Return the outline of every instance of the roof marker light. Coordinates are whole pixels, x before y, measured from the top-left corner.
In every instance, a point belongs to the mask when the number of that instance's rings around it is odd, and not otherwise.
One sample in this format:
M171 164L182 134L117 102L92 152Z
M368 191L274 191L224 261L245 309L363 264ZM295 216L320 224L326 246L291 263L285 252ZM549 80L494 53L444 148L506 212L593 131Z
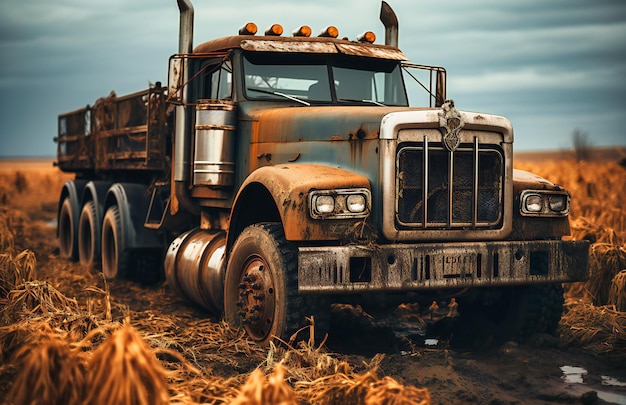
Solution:
M252 22L247 22L239 31L239 35L255 35L258 30L257 26L256 24Z
M322 37L326 37L337 38L339 33L338 29L334 26L328 26L317 36Z
M357 37L357 41L360 42L374 43L376 39L376 37L375 33L370 31L367 31Z
M312 30L310 26L304 25L303 25L296 30L292 33L294 37L310 37Z
M265 35L270 36L278 36L282 35L283 31L283 27L279 24L273 24L272 26L268 28L265 32Z

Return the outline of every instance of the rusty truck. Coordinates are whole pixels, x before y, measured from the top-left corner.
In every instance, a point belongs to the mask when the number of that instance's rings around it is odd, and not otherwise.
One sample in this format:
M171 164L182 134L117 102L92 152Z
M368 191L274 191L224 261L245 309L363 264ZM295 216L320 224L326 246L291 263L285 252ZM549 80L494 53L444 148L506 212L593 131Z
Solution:
M61 189L57 216L60 255L101 271L108 278L124 277L147 282L164 282L190 302L225 318L231 325L245 329L250 338L263 345L275 338L285 339L312 319L320 331L331 303L344 302L383 307L400 302L456 304L461 314L482 313L511 334L555 331L563 306L562 283L584 280L588 275L588 242L568 240L570 196L566 190L534 174L513 169L513 128L508 118L463 110L447 97L445 68L412 63L398 47L398 18L389 5L382 2L380 18L385 28L384 44L377 44L373 31L352 39L340 37L336 26L328 26L317 36L305 25L286 35L277 23L260 34L255 23L248 23L236 34L193 45L194 10L190 0L177 0L180 25L179 50L169 58L166 86L158 82L145 90L122 96L112 93L87 106L58 116L57 165L62 171L76 173Z

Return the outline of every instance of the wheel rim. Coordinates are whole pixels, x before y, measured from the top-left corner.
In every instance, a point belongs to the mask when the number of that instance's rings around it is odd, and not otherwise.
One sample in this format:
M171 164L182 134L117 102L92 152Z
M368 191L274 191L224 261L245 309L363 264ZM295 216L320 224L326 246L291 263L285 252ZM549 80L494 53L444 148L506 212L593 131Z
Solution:
M274 323L275 311L275 291L274 280L269 267L263 258L256 256L251 256L246 262L243 267L238 287L239 295L239 301L235 302L239 310L239 314L242 324L250 337L254 340L262 340L268 337Z

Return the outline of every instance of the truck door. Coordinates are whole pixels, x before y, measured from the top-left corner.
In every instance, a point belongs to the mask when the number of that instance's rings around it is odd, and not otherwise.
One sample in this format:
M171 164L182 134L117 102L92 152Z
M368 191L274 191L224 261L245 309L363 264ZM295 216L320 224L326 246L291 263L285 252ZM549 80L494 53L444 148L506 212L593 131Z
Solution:
M198 71L200 77L195 108L194 149L193 180L193 186L207 186L215 188L233 187L235 178L235 152L236 106L232 100L232 71L231 62L221 60L217 63L213 61L205 61Z

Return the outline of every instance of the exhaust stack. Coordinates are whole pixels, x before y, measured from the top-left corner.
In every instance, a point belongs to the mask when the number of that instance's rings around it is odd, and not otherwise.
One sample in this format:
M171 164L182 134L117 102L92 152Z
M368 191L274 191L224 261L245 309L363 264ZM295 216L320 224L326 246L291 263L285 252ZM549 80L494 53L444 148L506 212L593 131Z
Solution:
M396 14L388 3L383 0L381 4L380 19L385 27L385 45L392 46L398 48L398 20Z
M177 0L180 15L179 30L179 53L188 53L192 52L193 40L194 8L190 0Z
M174 159L172 171L173 179L170 211L173 216L178 212L179 204L192 214L198 215L199 211L197 206L190 198L187 191L190 177L191 134L188 129L190 118L190 114L188 110L185 106L188 100L188 93L187 86L184 86L182 95L183 105L176 105L175 114L175 138L173 155ZM179 54L191 54L193 47L194 10L191 0L177 0L180 15L179 30ZM187 83L189 79L189 73L186 67L182 73L182 82Z

